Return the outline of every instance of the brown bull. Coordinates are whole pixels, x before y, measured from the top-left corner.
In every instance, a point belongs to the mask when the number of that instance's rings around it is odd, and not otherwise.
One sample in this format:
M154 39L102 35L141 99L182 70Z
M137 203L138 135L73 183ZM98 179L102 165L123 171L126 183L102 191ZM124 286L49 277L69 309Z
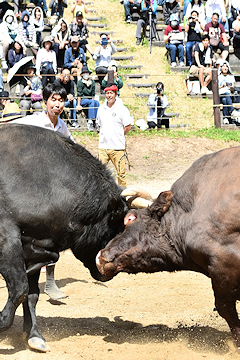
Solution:
M97 256L96 261L99 271L109 280L120 272L130 273L184 270L192 270L202 273L211 278L217 312L228 322L233 338L238 348L240 348L240 323L236 309L236 300L240 300L240 146L220 151L200 158L174 183L170 191L162 192L154 202L145 209L129 211L125 218L125 231L114 238Z

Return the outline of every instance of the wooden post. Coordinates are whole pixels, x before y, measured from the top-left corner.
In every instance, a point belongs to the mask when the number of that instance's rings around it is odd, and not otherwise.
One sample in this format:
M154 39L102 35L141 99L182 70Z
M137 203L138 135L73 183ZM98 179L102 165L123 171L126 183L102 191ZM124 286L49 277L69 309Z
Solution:
M219 69L216 68L212 69L212 84L213 98L213 102L214 120L215 128L219 128L221 127L220 112L220 106L216 106L216 105L220 105L220 101L218 85L218 70Z
M108 84L110 83L114 83L114 70L108 70L107 74L108 72L108 82L107 80Z

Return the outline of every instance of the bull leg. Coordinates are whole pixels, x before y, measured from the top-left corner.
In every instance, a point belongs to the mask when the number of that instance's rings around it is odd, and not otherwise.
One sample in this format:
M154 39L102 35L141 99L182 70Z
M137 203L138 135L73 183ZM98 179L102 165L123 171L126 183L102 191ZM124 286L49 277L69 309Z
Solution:
M46 281L44 291L51 299L56 300L62 299L67 297L67 295L58 288L56 284L54 276L55 264L51 265L46 266Z
M39 296L39 291L38 282L40 273L40 269L39 271L29 276L29 292L27 300L23 304L24 319L24 323L23 330L27 333L28 337L28 344L32 349L37 350L43 352L48 352L49 348L39 330L37 322L36 313L35 311Z
M216 308L220 316L222 316L227 322L230 328L233 339L238 349L238 352L240 352L240 322L236 309L236 300L229 299L229 297L225 295L220 294L216 294L216 291L215 293L215 302Z
M28 281L26 273L21 241L19 230L9 221L2 219L0 226L0 272L5 279L8 292L8 299L6 304L0 315L0 331L3 331L9 328L12 324L17 307L27 298L28 290Z

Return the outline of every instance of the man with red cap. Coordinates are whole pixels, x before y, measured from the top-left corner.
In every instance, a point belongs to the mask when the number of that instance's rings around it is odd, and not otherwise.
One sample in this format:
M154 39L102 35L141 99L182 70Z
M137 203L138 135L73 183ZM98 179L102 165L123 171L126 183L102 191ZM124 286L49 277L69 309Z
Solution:
M99 137L99 158L102 163L107 163L110 159L117 170L118 184L121 186L126 187L127 186L125 170L125 151L126 145L125 140L125 136L131 128L131 119L129 111L123 104L121 99L117 95L118 87L114 84L108 84L106 88L104 89L106 98L105 102L99 107L97 115L96 122L98 124L100 132Z

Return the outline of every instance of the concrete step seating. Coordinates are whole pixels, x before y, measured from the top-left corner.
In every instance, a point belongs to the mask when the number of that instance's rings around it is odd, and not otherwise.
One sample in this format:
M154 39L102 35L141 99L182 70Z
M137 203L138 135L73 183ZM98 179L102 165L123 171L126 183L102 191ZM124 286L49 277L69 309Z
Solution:
M111 59L114 60L119 61L128 60L132 61L134 58L134 56L126 56L122 55L124 56L112 56Z
M129 78L130 79L135 79L144 78L142 77L148 78L149 75L150 77L150 74L124 74L125 79Z
M129 87L138 88L153 88L157 85L154 83L144 83L136 84L138 83L133 84L129 84L128 82L127 86Z
M89 27L96 28L106 28L110 25L108 24L88 24L88 29Z
M118 69L137 69L142 70L140 69L144 66L140 65L133 65L127 64L129 65L118 65Z
M89 21L95 21L104 20L107 18L100 16L98 17L87 17L85 18Z
M100 35L99 36L103 33L103 31L94 31L90 32L90 34L96 35ZM108 35L113 36L114 32L115 31L104 31L104 35L105 34Z

